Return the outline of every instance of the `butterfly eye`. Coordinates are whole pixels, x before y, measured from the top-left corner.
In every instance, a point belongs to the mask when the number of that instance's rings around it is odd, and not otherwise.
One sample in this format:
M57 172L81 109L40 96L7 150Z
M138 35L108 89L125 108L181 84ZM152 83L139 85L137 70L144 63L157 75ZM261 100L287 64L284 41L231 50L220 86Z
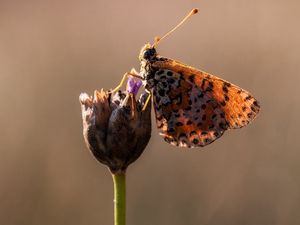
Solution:
M147 60L150 59L150 52L148 50L144 52L144 54L143 58Z
M144 53L144 59L148 60L152 58L156 55L156 50L154 48L151 48L147 49Z
M157 51L153 48L149 49L150 53L151 56L154 56L156 52Z

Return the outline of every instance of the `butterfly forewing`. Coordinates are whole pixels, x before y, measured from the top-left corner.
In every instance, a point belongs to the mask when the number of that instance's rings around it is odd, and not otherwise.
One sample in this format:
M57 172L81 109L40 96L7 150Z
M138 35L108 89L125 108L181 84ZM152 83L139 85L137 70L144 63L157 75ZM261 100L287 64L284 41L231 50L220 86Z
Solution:
M224 80L212 75L170 59L162 58L151 64L156 71L154 77L156 84L153 88L153 97L154 107L156 115L157 125L166 141L175 145L189 147L205 146L220 137L226 129L233 128L239 128L244 126L254 119L259 111L259 104L248 92Z

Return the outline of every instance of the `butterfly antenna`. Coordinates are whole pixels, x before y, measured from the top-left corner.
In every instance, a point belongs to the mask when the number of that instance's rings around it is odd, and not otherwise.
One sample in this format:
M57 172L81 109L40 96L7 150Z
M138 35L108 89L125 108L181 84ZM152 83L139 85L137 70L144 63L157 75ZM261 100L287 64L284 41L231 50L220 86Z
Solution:
M163 39L169 35L179 27L189 18L193 15L197 13L198 13L198 9L197 8L193 8L195 9L192 9L188 15L179 23L171 30L164 35L164 36L160 38L161 37L155 37L153 47L157 46L158 43Z

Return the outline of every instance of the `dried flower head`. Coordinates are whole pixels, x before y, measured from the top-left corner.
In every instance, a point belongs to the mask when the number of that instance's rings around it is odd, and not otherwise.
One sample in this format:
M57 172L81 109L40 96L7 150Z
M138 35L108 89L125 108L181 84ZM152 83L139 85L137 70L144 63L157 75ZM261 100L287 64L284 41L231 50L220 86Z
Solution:
M136 81L132 78L129 78L126 92L119 91L114 94L111 94L107 91L95 91L93 97L89 97L86 93L82 93L79 98L82 110L83 128L83 133L86 144L98 161L108 166L113 174L125 172L126 168L140 156L144 150L151 136L151 103L149 103L144 111L142 109L147 97L148 93L142 93L138 101L136 99L136 95L141 85L141 81Z

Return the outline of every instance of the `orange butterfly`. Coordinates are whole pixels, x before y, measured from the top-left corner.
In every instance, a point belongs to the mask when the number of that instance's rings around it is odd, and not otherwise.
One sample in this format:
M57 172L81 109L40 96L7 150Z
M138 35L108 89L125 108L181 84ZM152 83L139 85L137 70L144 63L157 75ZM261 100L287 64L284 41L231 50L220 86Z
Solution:
M144 80L145 87L152 95L157 124L160 133L168 143L182 147L193 147L204 146L211 143L218 138L221 137L225 130L230 129L240 128L246 125L254 119L258 113L260 109L259 103L250 93L231 83L205 72L182 63L175 60L163 57L157 54L155 47L161 39L156 38L154 45L147 44L142 48L139 57L141 65L140 73L136 73L133 69L129 74ZM185 20L198 11L197 9L193 9L178 25L164 36L163 39L182 24Z

